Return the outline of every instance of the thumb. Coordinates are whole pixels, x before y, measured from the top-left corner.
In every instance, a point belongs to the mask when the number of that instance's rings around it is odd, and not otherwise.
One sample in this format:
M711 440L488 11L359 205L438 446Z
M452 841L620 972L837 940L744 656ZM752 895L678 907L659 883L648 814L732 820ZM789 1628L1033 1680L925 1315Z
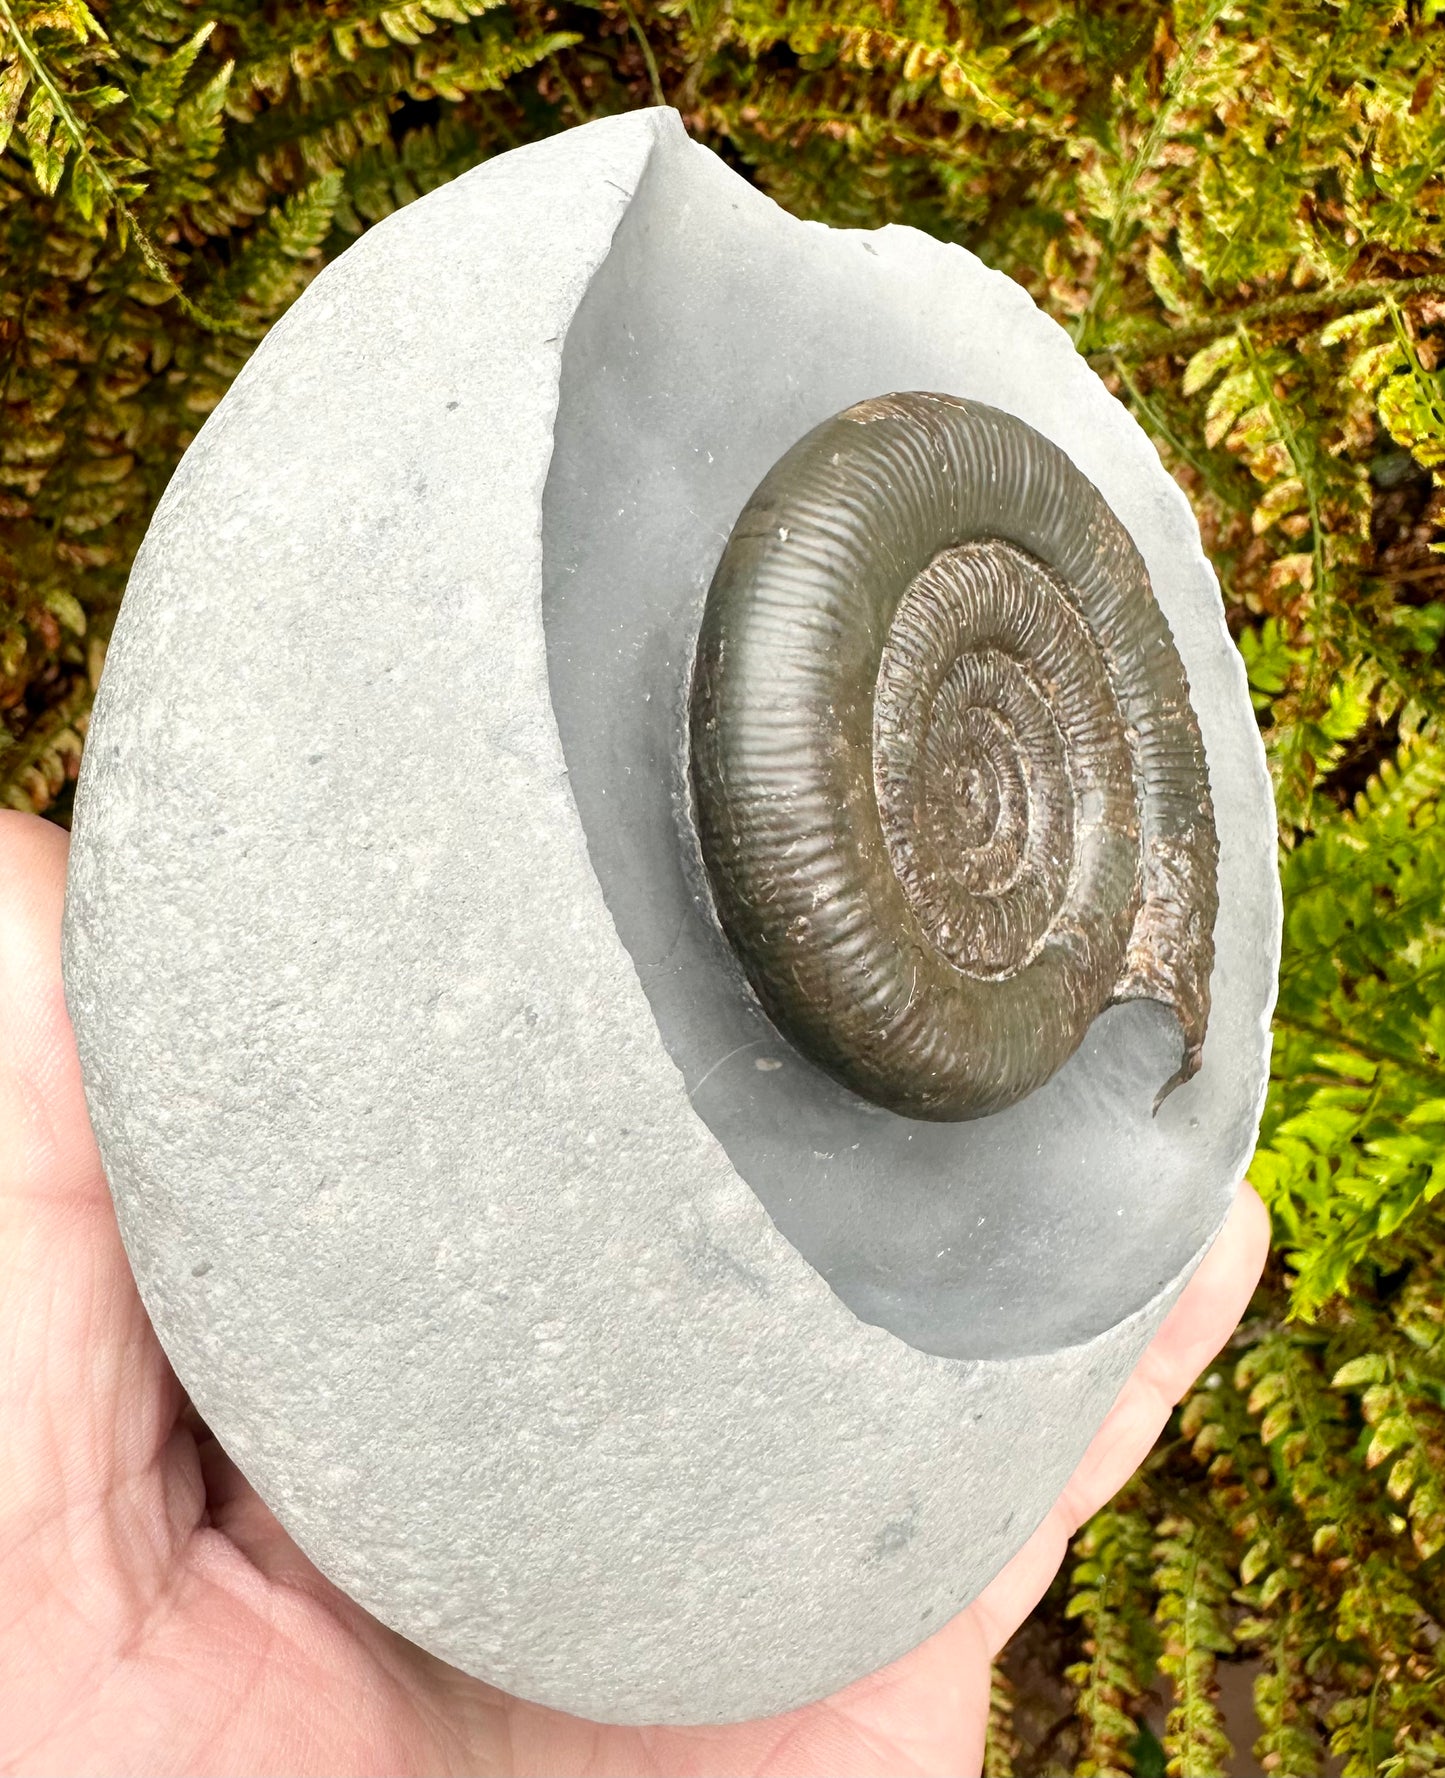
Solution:
M64 831L33 816L0 810L0 1426L0 1594L20 1612L30 1633L7 1636L0 1660L0 1696L19 1697L64 1666L62 1642L66 1623L94 1643L106 1599L129 1615L146 1608L147 1575L162 1574L180 1524L200 1511L198 1475L161 1460L174 1433L180 1393L151 1331L127 1264L87 1113L60 976L60 934L68 845Z

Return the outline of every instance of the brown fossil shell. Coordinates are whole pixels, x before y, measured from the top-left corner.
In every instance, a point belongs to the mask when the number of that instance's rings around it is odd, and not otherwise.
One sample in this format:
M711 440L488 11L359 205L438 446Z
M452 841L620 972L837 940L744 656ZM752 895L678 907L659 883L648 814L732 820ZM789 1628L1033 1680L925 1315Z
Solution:
M770 470L734 526L708 593L694 671L690 724L694 814L720 923L771 1019L800 1050L867 1099L915 1118L960 1119L996 1112L1037 1088L1069 1058L1105 1005L1144 996L1172 1007L1184 1038L1179 1080L1197 1069L1207 1018L1215 914L1217 845L1204 753L1184 671L1136 547L1096 489L1058 448L1015 416L952 396L908 392L860 403L813 429Z

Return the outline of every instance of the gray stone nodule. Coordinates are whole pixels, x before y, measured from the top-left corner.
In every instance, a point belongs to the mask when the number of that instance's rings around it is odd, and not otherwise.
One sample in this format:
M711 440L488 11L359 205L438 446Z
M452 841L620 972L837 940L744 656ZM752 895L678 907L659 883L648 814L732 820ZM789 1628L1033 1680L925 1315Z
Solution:
M524 1697L609 1722L718 1721L781 1712L903 1654L972 1598L1039 1523L1222 1222L1253 1143L1265 1082L1279 921L1269 785L1243 676L1188 506L1135 424L1022 292L963 251L902 228L838 232L789 218L655 109L606 119L498 158L382 221L323 272L263 342L180 464L137 559L103 673L77 794L64 933L65 980L91 1113L137 1282L175 1371L224 1446L319 1568L378 1617L442 1658ZM735 520L770 466L830 415L897 390L938 391L1017 416L1069 457L1133 540L1188 678L1218 824L1219 913L1200 1068L1152 1114L1152 1095L1179 1059L1180 1021L1149 998L1109 1007L1047 1082L997 1114L954 1123L900 1116L857 1095L778 1035L716 923L692 823L685 740L690 679L707 590Z

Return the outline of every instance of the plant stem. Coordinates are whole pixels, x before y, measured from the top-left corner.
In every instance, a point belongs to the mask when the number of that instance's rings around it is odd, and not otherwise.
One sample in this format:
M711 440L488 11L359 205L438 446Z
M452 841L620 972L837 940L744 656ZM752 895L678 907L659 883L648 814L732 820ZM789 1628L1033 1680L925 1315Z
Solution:
M8 0L0 0L0 23L14 42L17 56L29 71L31 77L47 96L57 119L70 137L78 159L84 161L120 216L128 223L131 216L112 179L90 152L84 130L71 108L65 95L52 79L44 62L21 28ZM105 35L97 24L94 29L103 39Z
M1173 114L1175 100L1190 72L1204 43L1227 4L1227 0L1216 0L1170 70L1155 116L1126 173L1115 200L1114 211L1086 306L1078 317L1073 331L1076 344L1085 350L1098 309L1112 287L1118 251L1137 182L1151 162Z
M1179 326L1164 325L1153 327L1087 354L1093 364L1125 359L1136 361L1163 354L1192 350L1221 336L1232 326L1294 319L1317 314L1342 313L1369 306L1389 297L1402 301L1418 295L1445 294L1445 272L1398 279L1373 279L1266 298L1210 320Z
M77 161L87 166L116 216L117 234L123 247L128 234L148 269L170 290L185 314L212 332L230 331L230 325L200 308L188 298L154 242L139 224L116 183L90 150L84 129L61 89L53 80L42 57L23 32L8 0L0 0L0 25L14 42L17 56L46 95L58 120L71 140ZM88 27L105 40L105 33L87 11ZM103 216L97 216L103 230Z
M627 0L620 0L621 7L631 30L639 45L646 65L651 89L656 104L664 107L667 103L656 61L649 42L632 7Z
M1343 1048L1379 1065L1395 1067L1430 1083L1438 1089L1445 1089L1445 1068L1437 1066L1381 1048L1342 1030L1334 1030L1314 1022L1276 1014L1273 1025L1278 1029L1313 1038Z

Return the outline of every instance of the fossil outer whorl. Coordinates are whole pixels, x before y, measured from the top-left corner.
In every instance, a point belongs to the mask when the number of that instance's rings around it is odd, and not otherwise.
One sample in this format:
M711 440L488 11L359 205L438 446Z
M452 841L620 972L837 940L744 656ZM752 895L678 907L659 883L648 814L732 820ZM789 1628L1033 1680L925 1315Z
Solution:
M799 1048L863 1096L904 1115L944 1120L986 1115L1022 1098L1057 1071L1107 1003L1146 996L1172 1007L1183 1031L1182 1079L1197 1069L1207 1019L1218 850L1203 750L1182 665L1132 540L1094 487L1058 448L1013 415L953 397L915 392L866 401L817 426L774 466L737 520L709 591L698 647L691 707L691 765L698 832L721 923L769 1015Z

